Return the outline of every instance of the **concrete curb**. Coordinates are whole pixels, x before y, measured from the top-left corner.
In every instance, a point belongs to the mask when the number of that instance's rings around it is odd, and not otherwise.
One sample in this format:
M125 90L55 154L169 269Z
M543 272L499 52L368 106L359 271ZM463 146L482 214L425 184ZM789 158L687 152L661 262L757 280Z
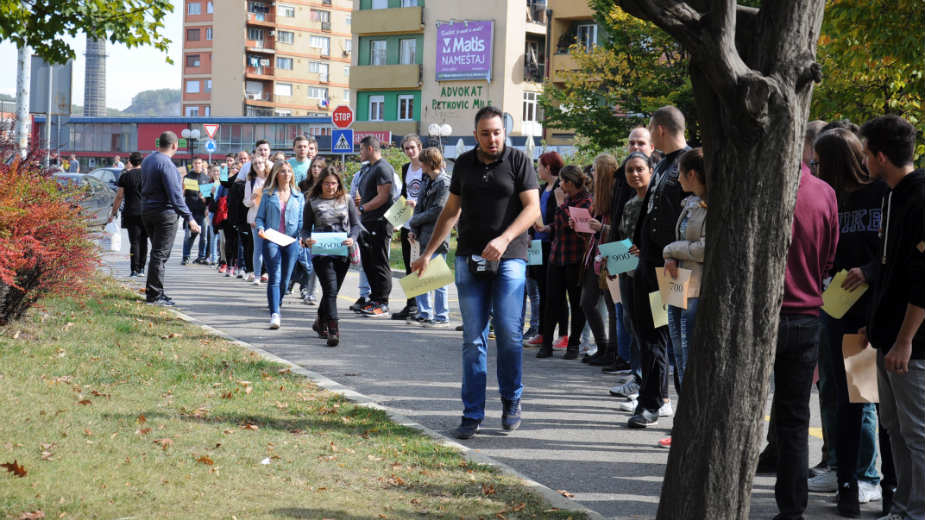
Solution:
M565 497L556 491L526 476L509 466L457 442L398 413L392 409L378 403L369 397L352 390L329 378L300 366L241 340L174 309L168 309L176 316L182 320L198 326L212 334L216 335L257 354L266 360L276 362L288 367L291 371L307 378L320 387L342 396L351 401L363 406L385 412L392 421L400 425L414 429L424 434L446 447L454 448L462 453L465 458L471 462L495 467L505 474L521 480L524 485L547 501L553 507L561 510L584 513L591 520L605 520L604 516L599 513Z

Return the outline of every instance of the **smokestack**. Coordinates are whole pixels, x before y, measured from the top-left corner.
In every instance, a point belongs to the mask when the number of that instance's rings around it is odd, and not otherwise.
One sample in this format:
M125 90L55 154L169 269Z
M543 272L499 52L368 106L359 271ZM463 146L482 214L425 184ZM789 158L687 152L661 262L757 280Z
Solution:
M105 39L93 39L86 37L86 63L85 82L83 115L90 117L101 117L106 116L106 43Z

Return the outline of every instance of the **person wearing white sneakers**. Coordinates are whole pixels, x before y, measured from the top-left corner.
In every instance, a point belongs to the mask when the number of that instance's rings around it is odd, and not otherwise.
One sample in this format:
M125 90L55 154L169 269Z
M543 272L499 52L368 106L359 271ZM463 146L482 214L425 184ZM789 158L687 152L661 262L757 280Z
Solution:
M261 156L257 155L253 159L246 183L243 204L248 208L247 215L247 222L252 229L253 245L252 263L253 271L248 274L246 281L259 285L260 281L259 276L263 266L263 239L253 231L256 227L256 216L263 192L263 187L266 182L270 170L273 165Z
M295 184L292 166L287 162L281 161L274 164L269 179L261 197L255 220L255 230L262 240L263 252L269 274L267 286L267 297L271 316L270 329L278 329L281 324L280 308L286 288L298 255L298 240L301 235L305 200ZM265 233L266 229L273 229L296 240L286 245L282 245L268 239Z

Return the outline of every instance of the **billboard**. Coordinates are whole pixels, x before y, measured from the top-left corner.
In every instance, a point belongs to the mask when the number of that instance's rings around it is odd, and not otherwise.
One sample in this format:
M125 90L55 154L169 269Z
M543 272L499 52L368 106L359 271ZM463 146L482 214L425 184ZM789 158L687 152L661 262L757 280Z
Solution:
M54 65L53 68L51 110L48 109L49 95L49 65L38 56L32 56L30 80L30 113L37 113L61 115L70 115L71 111L72 71L73 59L62 65Z
M436 77L437 81L474 79L491 80L493 41L493 21L483 21L467 20L438 23L437 28Z

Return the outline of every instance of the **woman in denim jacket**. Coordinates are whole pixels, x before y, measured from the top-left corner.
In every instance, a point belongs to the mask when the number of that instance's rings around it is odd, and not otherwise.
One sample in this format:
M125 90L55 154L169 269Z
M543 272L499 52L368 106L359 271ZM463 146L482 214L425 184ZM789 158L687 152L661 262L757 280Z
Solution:
M267 296L271 316L270 329L280 328L280 307L284 293L280 287L288 287L288 283L298 256L298 240L301 234L305 200L295 183L292 167L288 162L280 161L273 165L262 195L255 220L257 233L263 240L263 256L268 273ZM295 239L284 247L267 238L266 233L269 228Z

